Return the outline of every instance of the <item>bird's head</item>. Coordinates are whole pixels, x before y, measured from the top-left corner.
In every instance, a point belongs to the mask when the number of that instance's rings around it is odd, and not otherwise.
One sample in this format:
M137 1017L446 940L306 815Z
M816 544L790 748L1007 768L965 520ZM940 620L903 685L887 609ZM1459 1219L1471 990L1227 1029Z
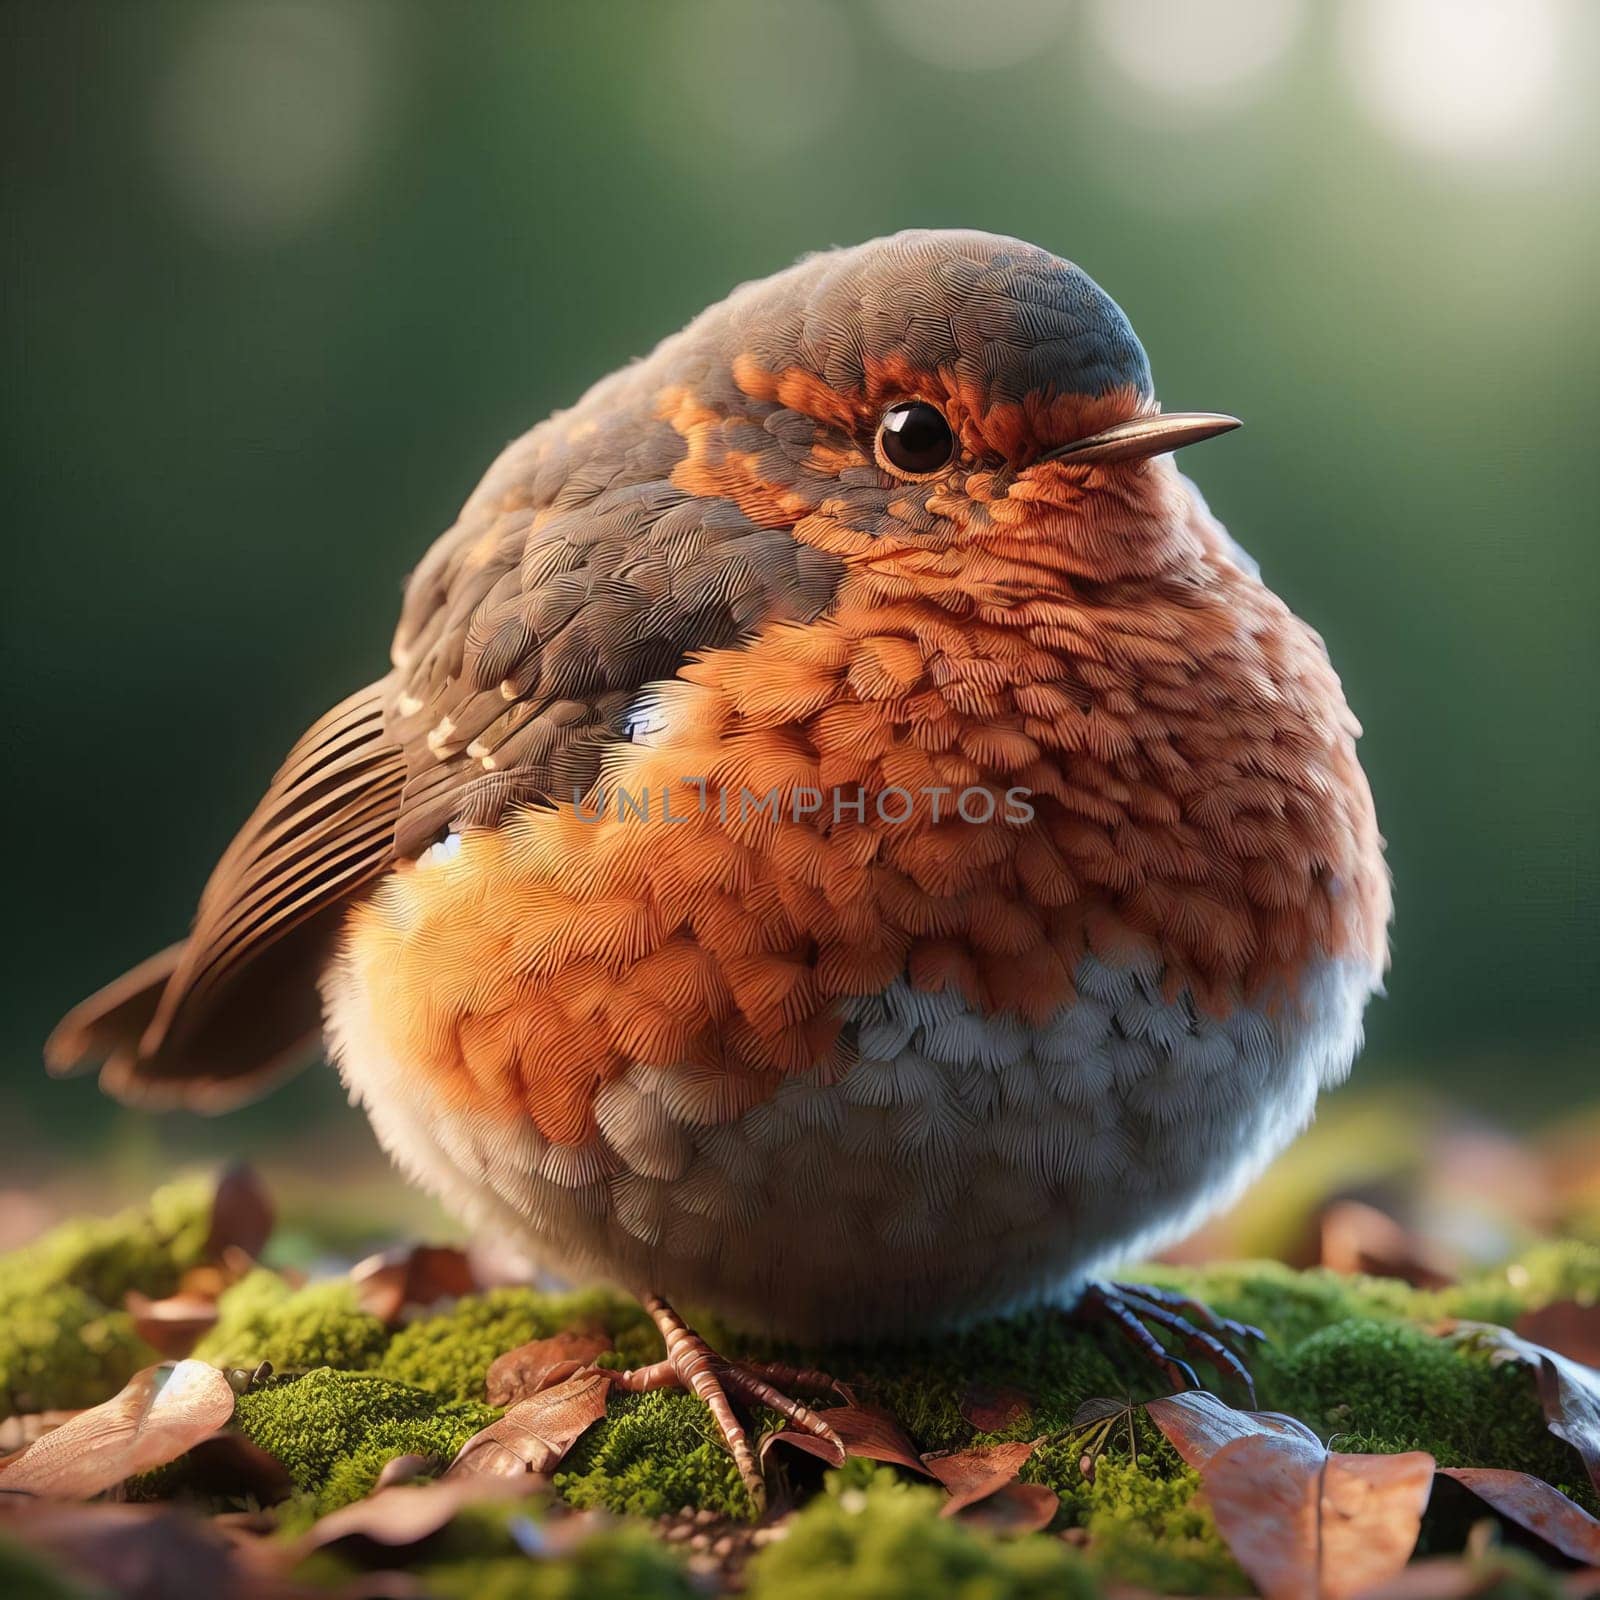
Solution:
M1184 559L1187 521L1181 483L1158 456L1239 426L1231 416L1160 412L1144 350L1119 306L1079 267L1022 241L965 231L916 231L809 258L775 277L744 286L619 378L676 438L672 484L698 497L731 501L755 524L791 528L795 538L839 558L857 581L901 592L1027 594L1071 582L1152 575Z

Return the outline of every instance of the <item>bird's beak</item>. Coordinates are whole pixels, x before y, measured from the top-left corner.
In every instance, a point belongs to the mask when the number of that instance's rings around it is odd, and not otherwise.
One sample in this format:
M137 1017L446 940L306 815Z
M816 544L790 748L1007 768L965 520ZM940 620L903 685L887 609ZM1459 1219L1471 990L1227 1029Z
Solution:
M1133 418L1047 453L1039 459L1063 461L1073 464L1107 463L1160 455L1233 430L1242 425L1239 419L1222 414L1204 413L1157 413Z

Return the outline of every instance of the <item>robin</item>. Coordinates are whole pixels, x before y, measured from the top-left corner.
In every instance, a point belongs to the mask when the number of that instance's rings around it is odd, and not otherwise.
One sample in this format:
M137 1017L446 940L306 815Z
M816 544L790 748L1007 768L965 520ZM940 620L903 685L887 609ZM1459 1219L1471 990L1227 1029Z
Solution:
M1355 725L1319 638L1273 596L1169 454L1238 425L1232 417L1161 412L1144 350L1120 308L1079 267L1026 243L975 232L917 231L822 255L742 289L507 447L409 580L388 672L326 713L294 747L207 883L190 933L69 1013L47 1046L56 1071L102 1060L101 1083L123 1100L217 1110L251 1097L305 1059L320 1035L393 1160L476 1227L503 1232L560 1275L610 1278L638 1294L664 1335L667 1360L618 1380L627 1388L683 1385L708 1402L753 1494L762 1479L732 1401L765 1403L839 1447L825 1416L789 1396L803 1376L722 1358L680 1319L677 1302L798 1341L893 1336L1037 1302L1098 1308L1180 1383L1195 1374L1151 1329L1242 1377L1229 1326L1158 1292L1102 1282L1105 1267L1182 1234L1233 1195L1309 1121L1318 1091L1346 1076L1385 963L1390 891Z

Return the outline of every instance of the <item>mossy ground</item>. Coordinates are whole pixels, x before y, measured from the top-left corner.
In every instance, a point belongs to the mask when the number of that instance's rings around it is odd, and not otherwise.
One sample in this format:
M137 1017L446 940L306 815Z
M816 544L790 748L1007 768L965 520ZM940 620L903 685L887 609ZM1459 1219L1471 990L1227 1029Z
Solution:
M773 1494L809 1502L781 1539L754 1556L747 1577L756 1600L801 1600L844 1592L888 1596L955 1592L976 1597L1093 1594L1108 1579L1191 1596L1247 1589L1197 1492L1197 1481L1134 1404L1162 1388L1110 1333L1044 1310L899 1347L783 1351L706 1328L727 1352L796 1357L851 1382L862 1399L889 1407L924 1452L1013 1437L1043 1440L1022 1474L1062 1496L1054 1531L1084 1529L1087 1551L1047 1535L1004 1544L937 1516L937 1494L863 1462L826 1476L810 1459L780 1453ZM1261 1407L1295 1414L1344 1450L1430 1450L1442 1464L1515 1467L1546 1479L1592 1510L1596 1501L1574 1451L1548 1432L1529 1373L1429 1331L1446 1316L1510 1323L1522 1310L1557 1298L1600 1299L1600 1246L1547 1244L1511 1266L1438 1292L1263 1263L1190 1270L1151 1268L1148 1276L1262 1328L1269 1340L1251 1352ZM500 1288L391 1329L362 1311L343 1280L297 1288L260 1269L224 1293L218 1323L194 1353L225 1367L272 1361L277 1374L239 1399L235 1426L285 1463L297 1487L281 1518L288 1531L369 1492L387 1459L413 1453L446 1459L495 1415L483 1398L486 1367L502 1351L580 1323L603 1325L618 1348L607 1362L635 1366L661 1354L652 1328L632 1302L601 1292L566 1295ZM677 1555L639 1530L638 1521L695 1507L740 1524L753 1511L701 1405L667 1392L613 1399L606 1417L575 1445L555 1483L566 1503L630 1519L552 1559L529 1565L525 1549L530 1514L486 1513L429 1549L426 1568L439 1595L688 1594ZM0 1262L0 1410L86 1404L104 1397L153 1356L118 1304L128 1288L165 1294L203 1249L209 1189L176 1187L111 1222L73 1225ZM972 1385L1023 1388L1034 1408L999 1434L976 1434L961 1409ZM1081 1403L1094 1397L1126 1398L1130 1408L1099 1437L1072 1424Z
M0 1415L92 1405L117 1389L134 1372L156 1358L121 1306L130 1289L156 1297L172 1294L185 1270L202 1262L210 1229L214 1184L201 1178L164 1186L145 1203L110 1217L76 1221L56 1228L34 1244L0 1257Z

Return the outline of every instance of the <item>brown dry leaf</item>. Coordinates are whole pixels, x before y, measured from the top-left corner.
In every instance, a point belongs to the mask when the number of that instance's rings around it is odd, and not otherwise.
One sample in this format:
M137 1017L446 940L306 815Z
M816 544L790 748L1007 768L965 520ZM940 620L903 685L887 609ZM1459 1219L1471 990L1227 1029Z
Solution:
M1492 1551L1486 1557L1448 1556L1423 1559L1412 1563L1394 1578L1364 1592L1359 1600L1481 1600L1527 1593L1521 1571L1508 1569Z
M292 1475L279 1459L237 1431L223 1430L195 1443L187 1453L187 1463L195 1480L209 1495L236 1500L252 1500L261 1506L275 1505L289 1496L296 1488Z
M206 1250L209 1259L220 1262L230 1251L238 1251L252 1259L258 1258L271 1234L275 1221L275 1207L257 1172L245 1162L228 1167L220 1177L213 1202L211 1224Z
M604 1415L612 1377L601 1369L587 1369L512 1406L501 1418L470 1438L443 1475L443 1481L466 1476L500 1476L547 1475L556 1469L580 1434Z
M956 1519L965 1525L1008 1537L1044 1531L1055 1517L1060 1505L1060 1496L1044 1484L1012 1482L1005 1485L994 1494L957 1512Z
M1363 1274L1400 1279L1417 1288L1440 1288L1456 1281L1455 1264L1425 1239L1410 1231L1380 1209L1355 1199L1335 1200L1324 1209L1318 1222L1321 1266L1344 1275Z
M203 1263L184 1270L179 1279L174 1295L215 1301L237 1278L218 1263Z
M1507 1469L1464 1468L1441 1468L1438 1473L1459 1483L1507 1519L1541 1539L1572 1560L1600 1568L1600 1522L1552 1486L1531 1475Z
M0 1465L19 1455L40 1437L54 1430L80 1413L76 1408L15 1414L0 1421Z
M941 1515L952 1516L966 1507L997 1493L1008 1484L1012 1483L1040 1441L1034 1440L975 1447L962 1451L922 1457L924 1466L946 1489L950 1497L941 1508Z
M1521 1337L1541 1345L1558 1354L1588 1366L1600 1367L1600 1303L1586 1305L1565 1299L1525 1313L1515 1322L1514 1331Z
M321 1518L296 1542L294 1559L298 1561L312 1551L349 1539L357 1539L388 1547L404 1547L417 1544L443 1529L463 1507L490 1500L523 1498L543 1485L524 1477L461 1477L447 1481L386 1487Z
M181 1293L155 1301L133 1289L125 1295L124 1306L132 1318L136 1332L161 1354L170 1358L181 1358L189 1353L202 1335L216 1323L218 1314L214 1299Z
M1322 1445L1285 1431L1250 1435L1220 1446L1199 1470L1219 1531L1236 1559L1267 1600L1346 1600L1402 1571L1415 1547L1434 1474L1434 1458L1422 1452L1388 1455L1329 1454Z
M1238 1411L1204 1390L1191 1390L1146 1403L1146 1412L1187 1464L1202 1473L1215 1452L1237 1439L1266 1435L1298 1439L1319 1450L1323 1448L1316 1434L1302 1422L1279 1413Z
M376 1480L375 1489L382 1489L411 1483L420 1478L428 1477L436 1473L446 1464L442 1457L417 1453L407 1453L392 1458L385 1463Z
M306 1595L306 1590L274 1573L272 1565L202 1518L167 1506L123 1504L42 1504L30 1501L9 1515L0 1514L0 1529L51 1559L98 1594L122 1596L130 1600L285 1600Z
M396 1325L407 1307L428 1307L441 1300L457 1298L472 1293L476 1286L466 1254L455 1247L413 1246L373 1255L355 1265L350 1273L360 1308L386 1324Z
M1577 1449L1593 1485L1600 1491L1600 1372L1496 1325L1468 1322L1456 1324L1458 1331L1490 1343L1496 1360L1516 1360L1534 1368L1540 1398L1550 1431Z
M932 1476L913 1443L892 1414L876 1407L852 1403L828 1408L818 1412L833 1428L844 1444L847 1456L854 1456L899 1466L926 1476ZM769 1434L760 1442L759 1453L763 1461L773 1446L780 1444L788 1445L835 1465L839 1464L833 1451L824 1440L798 1429L784 1429Z
M599 1355L613 1349L611 1339L599 1328L579 1328L565 1329L546 1339L535 1340L500 1355L489 1367L486 1379L486 1394L489 1405L508 1406L572 1375L573 1368L588 1365Z
M149 1367L138 1373L116 1397L78 1415L38 1440L0 1473L0 1489L56 1498L89 1498L134 1475L172 1461L223 1426L233 1414L234 1393L222 1371L201 1362L186 1360Z
M1028 1421L1036 1407L1033 1397L1017 1387L973 1384L968 1386L959 1403L959 1413L977 1432L992 1433L1004 1431Z

